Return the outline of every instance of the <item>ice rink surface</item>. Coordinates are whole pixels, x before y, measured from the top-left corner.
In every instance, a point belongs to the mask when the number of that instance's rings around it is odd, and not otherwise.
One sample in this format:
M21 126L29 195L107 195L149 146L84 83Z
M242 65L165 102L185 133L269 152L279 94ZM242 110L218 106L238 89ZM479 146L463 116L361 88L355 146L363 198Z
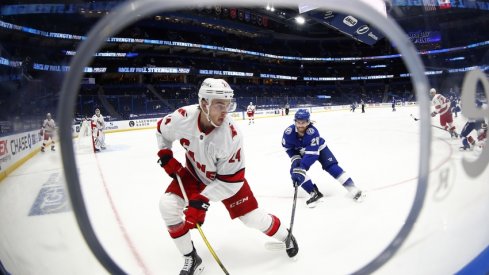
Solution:
M295 217L294 232L300 248L298 259L292 262L283 251L267 251L263 245L272 239L257 231L246 227L238 220L231 220L221 202L212 202L202 229L206 236L230 274L347 274L356 271L375 257L390 243L405 221L413 202L418 180L419 148L419 124L409 114L418 115L418 107L399 107L395 113L389 108L367 108L366 113L345 111L313 113L311 118L343 169L349 173L357 186L365 191L366 197L363 203L354 203L339 184L317 163L307 172L325 196L321 204L312 209L306 207L307 194L300 190ZM157 163L155 129L114 133L106 136L107 150L97 154L78 154L77 160L83 192L92 223L101 242L116 262L129 274L178 274L184 262L167 232L158 208L159 199L171 179ZM91 254L81 236L68 202L59 151L36 154L0 184L0 215L2 219L0 230L0 257L6 269L13 274L107 274ZM423 209L409 237L392 259L375 274L454 274L489 245L488 169L477 179L469 178L461 165L462 158L476 160L478 151L459 152L461 141L450 139L448 132L433 127L432 149L429 185ZM293 189L289 173L290 161L280 144L284 129L293 123L293 116L256 119L252 126L246 121L237 122L244 136L246 177L262 209L279 217L283 223L289 225L292 207ZM204 274L223 274L196 229L192 233L195 246L205 265ZM182 147L175 145L174 151L180 162L184 159ZM466 120L460 116L454 120L459 132ZM439 125L437 117L432 120L434 125Z

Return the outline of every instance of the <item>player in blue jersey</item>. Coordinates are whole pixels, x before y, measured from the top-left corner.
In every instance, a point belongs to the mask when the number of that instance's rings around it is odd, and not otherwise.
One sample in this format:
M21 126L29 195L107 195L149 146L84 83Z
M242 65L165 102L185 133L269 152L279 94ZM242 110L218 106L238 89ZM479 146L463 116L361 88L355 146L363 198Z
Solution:
M309 207L315 207L323 195L305 172L317 161L321 164L323 169L329 173L334 178L347 189L355 201L359 201L363 198L362 191L357 188L350 177L339 165L335 157L326 144L324 139L320 135L317 129L310 120L310 114L307 109L299 109L296 113L294 119L295 123L286 128L283 135L282 144L291 160L291 167L290 171L292 180L295 186L300 186L312 197L305 203Z

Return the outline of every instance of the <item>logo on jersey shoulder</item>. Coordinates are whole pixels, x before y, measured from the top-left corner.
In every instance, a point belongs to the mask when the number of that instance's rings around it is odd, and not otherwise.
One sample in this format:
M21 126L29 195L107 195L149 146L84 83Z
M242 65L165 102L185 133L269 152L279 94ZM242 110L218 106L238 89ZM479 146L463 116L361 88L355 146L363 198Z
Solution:
M290 135L292 132L292 127L288 127L285 131L285 133L286 135Z
M315 132L314 128L308 128L306 131L307 134L309 135L313 135Z
M181 108L179 109L178 110L178 111L182 116L187 117L187 113L185 109Z
M167 116L165 119L165 123L164 124L166 125L170 123L171 121L171 116Z

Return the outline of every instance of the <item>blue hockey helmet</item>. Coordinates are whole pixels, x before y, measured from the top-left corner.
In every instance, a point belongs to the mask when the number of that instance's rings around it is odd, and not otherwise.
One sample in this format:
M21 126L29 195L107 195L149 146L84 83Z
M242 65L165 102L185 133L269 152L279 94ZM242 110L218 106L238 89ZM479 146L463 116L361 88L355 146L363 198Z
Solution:
M309 122L310 120L310 114L308 110L306 109L299 109L295 114L294 119L297 120L304 120Z

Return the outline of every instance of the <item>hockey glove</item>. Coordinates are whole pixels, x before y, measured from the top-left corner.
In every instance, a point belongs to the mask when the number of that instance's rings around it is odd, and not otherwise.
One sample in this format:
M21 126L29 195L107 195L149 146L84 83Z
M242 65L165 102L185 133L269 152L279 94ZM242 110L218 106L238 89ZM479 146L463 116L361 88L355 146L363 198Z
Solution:
M179 162L173 157L173 153L171 150L167 149L161 149L158 153L159 160L157 161L160 166L165 170L167 174L173 178L175 178L175 174L178 174L181 178L182 176L182 172L184 171L183 167L180 162Z
M304 182L306 174L306 170L304 168L298 167L293 169L292 170L291 176L294 186L294 187L299 186Z
M301 162L301 157L298 155L294 155L291 159L291 164L290 173L292 174L294 168L296 168L300 166Z
M435 117L437 114L436 110L435 112L434 110L431 114L432 117Z
M209 199L204 196L200 194L194 194L189 200L189 204L187 209L185 212L185 221L188 228L191 229L195 228L197 224L202 225L204 222L207 210L210 205L209 203Z

